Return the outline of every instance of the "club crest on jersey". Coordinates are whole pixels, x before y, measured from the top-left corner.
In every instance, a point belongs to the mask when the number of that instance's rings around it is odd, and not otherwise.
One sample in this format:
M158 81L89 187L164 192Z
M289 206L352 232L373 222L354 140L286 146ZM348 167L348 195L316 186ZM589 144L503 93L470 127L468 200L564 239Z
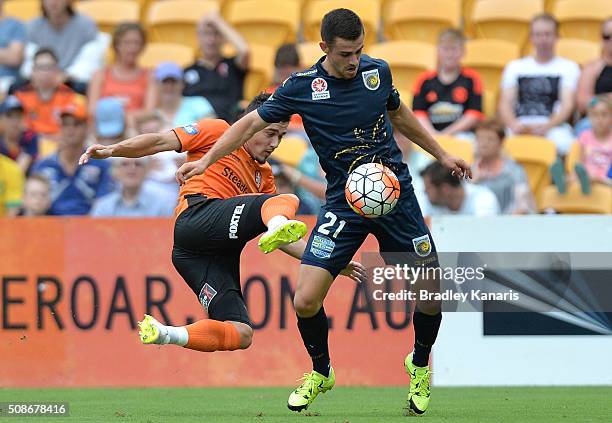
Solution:
M182 127L183 131L188 134L191 135L195 135L199 133L199 131L197 128L197 124L192 124L190 125L186 125Z
M312 91L312 100L330 99L330 93L328 90L328 85L325 79L318 77L313 80L311 84Z
M380 84L380 79L378 69L367 71L362 72L362 76L365 87L370 90L375 90L379 88Z
M412 241L415 251L420 257L424 257L428 256L431 252L431 244L429 234L416 238L412 239Z
M255 173L255 182L258 189L260 189L261 185L261 174L259 170L256 170Z

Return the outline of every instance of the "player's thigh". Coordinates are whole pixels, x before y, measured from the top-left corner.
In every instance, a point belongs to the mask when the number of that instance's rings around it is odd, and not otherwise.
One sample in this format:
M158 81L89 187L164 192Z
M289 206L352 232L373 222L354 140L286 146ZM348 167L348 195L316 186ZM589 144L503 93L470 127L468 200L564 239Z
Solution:
M192 290L211 319L222 321L230 321L239 322L251 326L245 302L241 291L239 265L240 253L211 255L199 254L184 250L179 247L175 246L172 253L172 260L175 268Z

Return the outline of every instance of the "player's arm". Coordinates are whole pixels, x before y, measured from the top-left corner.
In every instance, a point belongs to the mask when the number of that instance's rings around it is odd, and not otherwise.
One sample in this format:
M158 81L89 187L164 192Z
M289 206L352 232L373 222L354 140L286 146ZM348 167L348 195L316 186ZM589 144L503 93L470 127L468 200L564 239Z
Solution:
M399 107L388 112L392 124L400 133L421 147L432 155L444 165L453 171L458 177L472 177L471 169L467 163L461 159L449 155L426 130L419 122L409 108L400 101Z
M80 165L87 163L89 159L105 159L111 157L122 157L135 158L152 155L164 151L181 150L181 145L174 131L159 133L151 133L139 135L117 143L106 146L98 144L93 145L88 148L78 161Z
M243 117L236 122L228 129L224 133L207 153L198 160L186 163L179 168L176 174L177 180L182 186L188 178L204 173L206 169L217 161L241 147L244 143L255 135L259 131L268 126L268 123L261 118L256 109Z

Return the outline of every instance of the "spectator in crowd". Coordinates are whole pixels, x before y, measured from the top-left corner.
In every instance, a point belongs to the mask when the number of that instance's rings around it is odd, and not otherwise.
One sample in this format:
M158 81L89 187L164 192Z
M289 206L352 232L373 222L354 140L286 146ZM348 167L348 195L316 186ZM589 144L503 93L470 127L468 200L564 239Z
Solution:
M593 98L588 108L588 116L593 128L582 133L579 139L579 143L581 148L581 161L585 168L588 176L591 182L595 182L606 183L608 179L608 171L612 165L612 96L603 94Z
M515 134L532 134L545 137L555 142L559 155L564 156L569 150L574 138L571 126L567 122L574 109L574 102L579 71L578 64L555 55L555 48L558 36L558 23L552 15L542 13L531 20L530 39L535 51L535 55L512 61L504 69L501 85L502 90L499 111L504 124Z
M421 173L424 183L426 196L419 201L424 216L428 216L448 214L455 214L479 216L496 215L500 213L500 206L494 193L487 187L464 182L455 176L439 162L435 161L428 165Z
M424 192L424 185L423 180L420 174L425 167L435 159L426 153L407 138L400 133L402 132L394 130L394 137L399 148L402 153L402 161L407 164L412 178L412 185L417 196L422 196Z
M295 183L291 181L291 172L297 172L294 168L283 164L272 159L268 160L272 168L277 193L280 194L287 194L285 193L295 194ZM296 214L303 215L310 215L317 214L319 210L318 204L315 210L306 202L302 202L300 198L300 202Z
M95 217L153 217L172 216L176 203L176 197L154 185L145 182L151 158L144 158L118 158L113 163L113 173L119 185L116 190L102 197L95 202L90 214Z
M38 153L38 137L33 131L25 129L24 122L24 110L22 105L16 96L8 96L0 106L0 127L4 130L0 137L0 154L8 157L15 161L19 166L24 174L28 173L31 165L37 159Z
M275 56L273 80L272 85L265 90L266 93L272 94L292 73L300 71L300 59L296 44L285 44L278 48ZM302 119L300 115L294 113L291 118L288 130L291 132L294 131L300 132L304 137L305 135Z
M55 138L60 131L59 112L68 105L73 103L77 95L73 90L60 82L61 78L57 57L52 50L44 48L35 53L31 82L22 87L15 92L15 96L20 100L24 107L26 126L39 134L49 138Z
M186 84L184 92L185 96L203 96L211 103L218 117L232 123L238 114L238 104L243 95L243 83L248 69L249 57L249 49L246 42L239 33L235 30L217 13L213 12L205 16L198 25L198 37L201 51L203 56L193 65L185 69L184 79ZM221 47L226 40L238 51L236 56L229 58L224 58L221 51Z
M216 117L214 109L205 97L197 96L183 97L183 90L185 86L183 79L183 71L175 62L165 62L158 65L155 71L155 76L158 86L159 95L158 112L164 121L163 128L168 130L173 128L190 124L204 118L212 118Z
M587 110L588 106L594 96L604 94L612 95L612 63L612 18L608 18L602 25L602 56L598 59L585 65L582 70L578 84L577 101L579 113L584 114ZM576 134L580 135L581 132L591 127L589 120L586 118L578 122L575 127Z
M26 180L23 199L23 206L19 212L19 216L29 217L44 216L49 214L49 210L51 206L51 197L49 180L40 175L32 175Z
M127 129L126 124L126 115L123 104L120 100L114 97L107 97L99 100L95 107L95 136L98 143L105 145L113 144L127 138L126 133Z
M42 0L42 15L28 23L27 28L28 50L32 52L42 48L48 48L55 49L63 81L71 80L77 82L73 86L79 93L84 93L86 85L92 75L103 63L108 45L108 37L104 34L100 34L94 21L89 17L76 12L72 7L72 0ZM27 60L21 70L23 77L29 77L31 69L31 63Z
M473 140L473 135L469 134L482 117L482 83L479 74L471 69L462 67L461 61L465 54L465 39L461 31L454 29L448 29L441 32L438 39L437 54L437 69L433 71L427 71L420 75L415 82L413 102L413 109L418 120L432 135L443 134L468 137Z
M473 166L473 182L479 185L488 187L496 196L503 214L523 214L535 212L535 203L529 187L527 176L522 166L503 153L503 144L505 136L505 127L495 119L489 119L478 124L476 128L476 160Z
M19 76L19 70L24 58L24 51L26 39L26 33L25 26L19 21L13 18L3 16L3 6L4 0L0 0L0 98L7 93L10 86Z
M146 34L140 23L121 23L114 31L112 44L115 58L113 64L96 72L91 81L88 92L89 106L92 111L99 99L105 97L117 97L123 104L128 114L133 114L142 110L147 111L154 110L156 102L156 88L153 78L152 72L139 66L138 59L144 49L146 42Z
M101 160L93 160L82 166L78 166L78 160L84 149L88 131L88 117L85 99L66 106L61 113L61 132L58 143L58 151L35 164L32 170L32 174L41 174L51 182L51 193L52 203L49 214L56 215L85 215L89 212L94 200L110 192L113 188L113 183L110 173L109 163Z
M0 155L0 217L7 216L12 217L17 215L22 202L24 178L23 173L17 164L12 160L6 156Z

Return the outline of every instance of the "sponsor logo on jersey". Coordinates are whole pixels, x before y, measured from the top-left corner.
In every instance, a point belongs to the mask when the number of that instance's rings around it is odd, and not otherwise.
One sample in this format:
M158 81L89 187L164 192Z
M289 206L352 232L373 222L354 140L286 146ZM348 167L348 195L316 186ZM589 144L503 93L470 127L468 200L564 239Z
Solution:
M367 71L362 72L362 77L365 87L369 90L373 91L378 89L380 85L380 79L378 69Z
M294 75L299 76L308 76L313 75L317 73L317 69L313 69L311 70L302 72L298 72Z
M312 100L330 99L330 93L328 90L328 85L325 79L319 77L314 79L311 83L312 93Z
M182 127L183 131L189 135L195 135L199 133L199 131L197 128L197 124L189 124L191 125L186 125Z
M431 252L431 244L429 234L416 238L412 239L412 241L415 251L420 257L424 257L428 256Z
M240 178L233 170L228 167L224 167L222 174L222 176L226 177L229 181L235 185L239 192L243 194L247 192L248 188L247 184L243 182Z
M325 259L330 258L331 254L335 248L335 242L330 239L330 238L325 236L315 235L312 242L310 250L312 254L316 257Z
M208 310L210 304L215 296L216 296L217 292L214 288L207 283L205 283L205 284L202 288L199 295L199 299L201 303L206 310Z
M245 205L244 203L235 207L234 211L231 218L229 228L229 239L238 239L237 232L238 234L238 227Z
M261 187L261 182L262 178L261 173L259 170L256 170L255 173L255 182L258 189Z

